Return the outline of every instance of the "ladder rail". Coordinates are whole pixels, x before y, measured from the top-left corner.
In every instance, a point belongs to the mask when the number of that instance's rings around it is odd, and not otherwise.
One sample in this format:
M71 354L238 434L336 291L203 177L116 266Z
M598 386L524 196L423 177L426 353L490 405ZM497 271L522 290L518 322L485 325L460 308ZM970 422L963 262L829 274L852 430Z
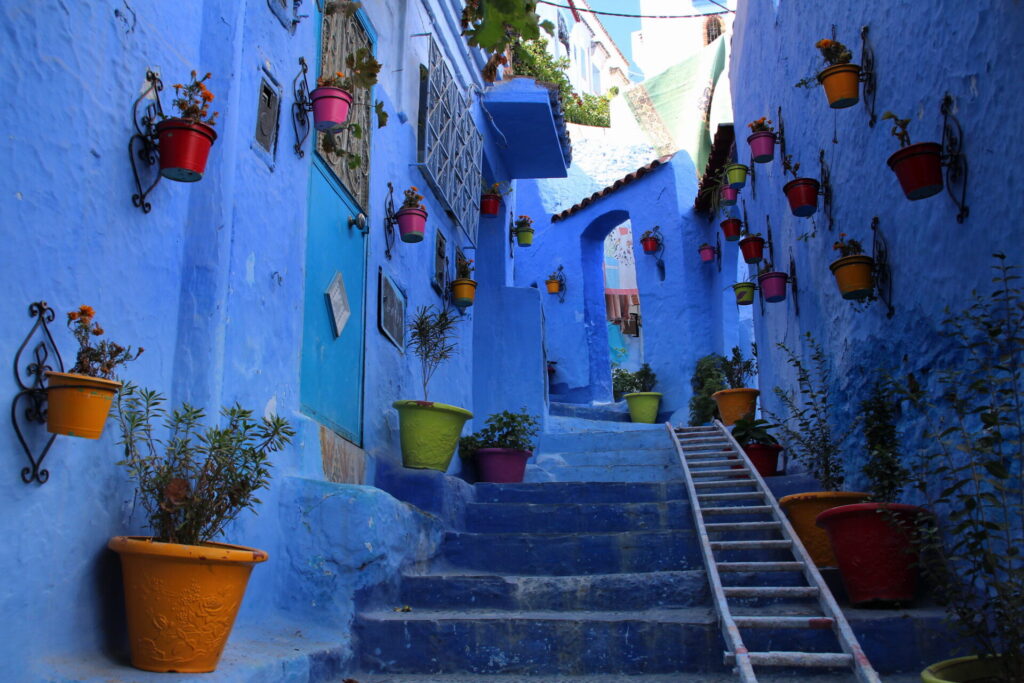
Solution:
M734 663L739 673L742 683L757 683L752 664L738 627L732 618L719 574L714 559L698 498L697 490L677 434L671 422L665 422L666 427L672 439L681 462L694 519L697 530L706 572L712 587L720 627L727 646L734 658Z

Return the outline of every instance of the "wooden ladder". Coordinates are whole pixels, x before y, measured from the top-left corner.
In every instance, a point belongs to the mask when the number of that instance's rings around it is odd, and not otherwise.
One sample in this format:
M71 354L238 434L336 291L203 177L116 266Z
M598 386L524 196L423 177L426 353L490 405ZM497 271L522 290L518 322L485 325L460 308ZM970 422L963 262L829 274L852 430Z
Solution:
M666 423L682 465L708 579L712 588L715 606L726 645L725 664L735 666L743 683L756 683L755 666L772 667L825 668L850 667L860 683L880 683L880 679L867 658L825 582L769 490L745 453L722 423L716 420L713 426L678 428ZM843 652L747 651L740 629L781 629L832 629ZM802 598L817 598L820 614L793 616L767 614L745 615L743 606L730 607L730 598ZM806 580L807 586L723 586L721 574L739 572L764 573L801 572ZM773 549L791 551L793 561L718 561L715 552ZM705 517L748 515L767 516L767 521L705 523ZM779 537L766 540L743 538L751 532L766 532ZM720 489L752 489L738 492Z

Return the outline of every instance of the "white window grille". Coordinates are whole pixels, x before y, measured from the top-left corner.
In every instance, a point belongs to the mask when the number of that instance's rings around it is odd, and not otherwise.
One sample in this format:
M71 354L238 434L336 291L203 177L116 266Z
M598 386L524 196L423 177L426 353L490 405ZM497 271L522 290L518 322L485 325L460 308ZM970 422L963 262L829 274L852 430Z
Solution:
M482 137L476 127L471 114L471 102L460 90L435 41L431 40L428 69L421 84L418 161L428 182L448 212L463 230L471 243L476 244L481 190L481 169Z

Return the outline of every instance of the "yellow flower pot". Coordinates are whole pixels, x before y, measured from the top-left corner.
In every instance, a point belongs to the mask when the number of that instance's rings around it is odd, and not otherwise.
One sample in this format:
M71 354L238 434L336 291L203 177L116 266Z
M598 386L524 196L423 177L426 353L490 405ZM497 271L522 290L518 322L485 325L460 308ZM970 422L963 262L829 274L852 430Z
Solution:
M846 108L855 105L859 100L859 82L861 69L859 65L846 63L831 66L820 72L817 77L819 81L823 86L831 108Z
M794 530L812 559L818 567L837 567L837 561L827 534L824 530L816 525L815 520L820 513L835 507L863 502L870 496L862 492L810 492L784 496L778 501L781 508L785 511Z
M661 399L663 394L658 392L638 392L624 395L630 413L631 421L635 423L654 423L656 420Z
M840 258L830 264L830 269L834 276L843 298L850 300L859 300L870 296L873 291L873 281L872 277L873 261L871 257L863 255L853 255Z
M422 469L432 469L444 472L448 469L465 422L474 416L471 412L462 408L432 401L398 400L391 405L398 410L399 418L400 440L404 467Z
M998 658L989 658L981 659L975 655L941 661L933 664L921 672L922 683L983 683L1000 680L1003 674Z
M451 284L453 301L456 306L471 306L474 302L477 282L471 279L465 278L455 279Z
M547 292L550 294L558 294L560 290L560 280L547 280L545 281Z
M85 375L70 373L47 372L47 430L52 433L92 439L99 439L101 435L115 395L121 386L120 382Z
M518 246L523 247L528 247L532 245L535 230L532 228L516 228L516 235Z
M756 400L759 395L759 390L750 388L723 389L711 395L717 405L721 421L728 426L732 425L738 420L747 415L752 415L756 407Z

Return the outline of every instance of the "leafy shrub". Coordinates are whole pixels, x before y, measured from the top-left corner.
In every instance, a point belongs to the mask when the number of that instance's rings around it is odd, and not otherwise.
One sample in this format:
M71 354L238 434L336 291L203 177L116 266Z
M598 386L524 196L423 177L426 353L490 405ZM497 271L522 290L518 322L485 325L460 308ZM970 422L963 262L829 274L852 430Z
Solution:
M690 426L699 426L711 422L717 415L717 405L711 396L716 392L726 388L726 377L723 369L724 357L716 353L701 357L697 362L691 380L691 386L693 393L689 405L690 416L689 421Z
M489 416L485 423L485 428L468 436L459 439L460 456L467 457L477 450L485 448L504 448L522 451L533 451L535 438L539 429L539 423L535 416L528 414L525 408L520 412L514 413L506 410Z
M605 127L610 127L609 101L619 92L616 88L610 89L608 93L600 96L587 93L580 94L575 91L565 72L569 65L568 58L555 59L547 52L547 39L540 38L533 40L520 40L513 44L513 68L516 74L531 77L540 81L556 85L560 93L567 121L578 124Z

